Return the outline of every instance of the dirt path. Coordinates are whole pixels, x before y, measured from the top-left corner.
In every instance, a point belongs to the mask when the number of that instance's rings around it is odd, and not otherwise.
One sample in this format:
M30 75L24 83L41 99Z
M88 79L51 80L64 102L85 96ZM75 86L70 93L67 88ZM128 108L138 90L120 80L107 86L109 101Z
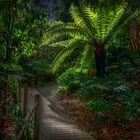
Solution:
M40 140L93 140L87 133L83 131L76 125L66 117L63 115L62 115L53 108L53 104L51 104L49 100L45 97L48 97L55 92L55 90L57 86L56 85L52 85L45 88L37 88L37 91L36 89L30 88L29 93L30 96L32 93L33 97L35 94L41 93L42 97L41 98L41 112L40 129ZM34 103L33 102L35 101L31 101L31 98L29 98L30 104L29 102L30 107L29 108L31 109Z

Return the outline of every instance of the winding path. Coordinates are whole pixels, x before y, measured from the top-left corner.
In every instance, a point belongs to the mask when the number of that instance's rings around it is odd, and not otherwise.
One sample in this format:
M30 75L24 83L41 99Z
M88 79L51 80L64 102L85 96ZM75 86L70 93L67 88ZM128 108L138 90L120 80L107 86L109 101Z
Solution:
M58 113L58 112L53 109L52 105L45 97L41 95L41 112L40 129L40 140L93 140L87 133L83 131L76 125L71 121ZM29 110L33 109L34 103L32 96L39 93L40 95L40 92L35 89L31 88L29 90ZM47 92L50 92L50 94L53 90L49 88ZM42 90L41 93L43 92Z

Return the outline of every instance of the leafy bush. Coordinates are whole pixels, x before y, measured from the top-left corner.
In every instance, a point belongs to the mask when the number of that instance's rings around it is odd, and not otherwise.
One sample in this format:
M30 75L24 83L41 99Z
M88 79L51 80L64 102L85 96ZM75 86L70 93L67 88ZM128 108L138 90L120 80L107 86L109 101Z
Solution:
M71 68L67 70L65 71L67 72L65 72L61 75L58 77L57 81L59 84L60 85L58 89L59 92L67 91L71 91L72 92L74 90L78 89L80 86L80 84L83 78L85 77L83 73L79 71L78 72L76 68Z
M93 99L95 100L90 100L87 104L87 108L92 112L94 112L95 116L94 118L93 118L96 123L102 123L104 122L105 124L106 119L105 119L107 115L114 114L115 104L114 102L109 101L101 99Z
M114 74L110 75L110 76L103 79L91 78L87 80L82 83L81 84L79 94L80 96L93 97L101 97L113 99L118 96L122 94L129 92L127 91L132 91L132 87L131 87L130 83L127 82L119 76L115 75L117 74Z
M87 103L87 107L90 111L94 112L95 116L94 121L98 123L101 123L107 121L107 117L110 115L115 117L113 118L116 118L116 122L121 125L126 126L128 123L136 121L140 121L140 111L139 106L140 108L140 101L139 103L140 97L140 92L137 91L133 92L129 92L129 90L126 94L122 94L119 98L120 100L113 101L113 100L111 101L101 98L96 99L88 101Z
M122 125L126 125L130 122L135 121L140 121L140 110L139 108L140 104L139 99L140 101L140 92L133 89L131 85L120 77L115 75L110 75L110 76L100 80L93 78L81 84L81 88L79 94L80 96L93 98L88 101L87 102L87 108L94 113L94 121L98 122L104 122L106 121L108 116L114 116L114 117L118 123L118 124Z
M37 59L39 60L34 59L32 60L28 60L30 61L26 64L25 64L24 68L25 66L25 76L27 79L29 84L30 82L31 84L31 79L34 79L35 81L36 82L41 81L45 82L43 81L50 81L52 78L52 74L50 72L50 66L46 60L44 59Z
M122 74L123 73L128 76L134 75L139 72L139 69L134 66L136 64L137 65L135 61L133 63L135 64L130 64L133 62L129 63L131 62L120 61L122 62L118 63L119 70ZM132 61L133 61L133 60L132 59Z
M78 71L74 68L71 68L62 74L58 79L58 83L60 84L59 91L63 92L67 91L71 91L71 92L77 89L78 89L78 95L88 99L86 105L89 110L94 113L94 117L93 119L97 124L108 122L110 117L113 117L119 125L126 125L130 122L136 121L140 121L140 111L139 106L140 108L140 101L139 103L140 97L140 92L134 90L134 89L129 82L125 81L122 77L115 74L113 74L103 79L99 79L91 77L85 76L82 72Z
M18 84L17 80L21 79L20 78L19 76L15 75L9 75L8 78L8 91L9 93L8 102L9 100L8 105L8 111L13 117L14 115L14 117L19 115L20 113L21 115L21 109L18 98L18 94L19 94L17 90L18 86Z
M121 124L134 121L140 121L140 101L139 103L140 99L140 92L138 91L136 91L132 93L130 92L127 94L123 94L125 95L120 96L122 107L123 105L123 108L118 117L118 122Z
M50 75L49 69L50 71L49 66L49 65L47 61L43 60L38 60L33 63L32 64L32 71L38 75L41 75L46 76Z
M101 116L106 115L104 114L112 113L114 110L114 106L115 108L114 103L114 102L107 101L102 99L96 99L89 101L87 104L88 109L92 111L97 112L98 115Z
M79 95L85 98L86 96L87 98L87 107L90 111L94 112L94 121L98 123L104 123L109 119L106 119L110 116L113 116L118 124L125 125L126 125L130 122L136 121L140 121L140 111L139 106L140 108L140 101L139 103L140 97L140 92L134 90L130 83L125 81L124 79L119 76L118 76L115 74L114 74L103 79L91 78L81 84L80 89L78 95Z

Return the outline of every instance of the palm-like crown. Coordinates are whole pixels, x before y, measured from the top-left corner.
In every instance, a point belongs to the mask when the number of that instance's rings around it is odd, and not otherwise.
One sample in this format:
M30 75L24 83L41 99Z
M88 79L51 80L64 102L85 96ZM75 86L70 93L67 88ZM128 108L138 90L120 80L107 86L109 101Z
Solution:
M93 47L96 47L97 44L101 44L104 46L110 38L111 37L117 33L118 29L124 25L130 20L138 14L138 11L135 12L128 17L126 18L124 22L122 22L122 18L125 12L125 7L127 6L122 5L118 6L114 9L115 10L111 9L102 8L94 10L90 7L86 7L78 8L73 5L72 5L70 10L73 21L72 23L68 23L56 22L51 25L47 33L47 44L53 46L63 46L64 48L57 56L53 62L52 67L52 72L54 73L60 66L64 61L66 57L70 55L77 47L81 47L81 50L84 46L83 56L81 62L81 64L88 65L91 61L93 58Z

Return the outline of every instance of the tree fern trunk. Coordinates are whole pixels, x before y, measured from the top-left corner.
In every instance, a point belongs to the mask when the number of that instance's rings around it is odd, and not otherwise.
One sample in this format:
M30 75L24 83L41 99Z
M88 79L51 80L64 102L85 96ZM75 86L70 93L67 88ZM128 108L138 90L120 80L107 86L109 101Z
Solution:
M105 70L105 66L106 52L104 46L100 45L97 45L97 46L94 52L95 56L96 68L96 76L99 78L104 78L105 76L105 72L106 74Z

